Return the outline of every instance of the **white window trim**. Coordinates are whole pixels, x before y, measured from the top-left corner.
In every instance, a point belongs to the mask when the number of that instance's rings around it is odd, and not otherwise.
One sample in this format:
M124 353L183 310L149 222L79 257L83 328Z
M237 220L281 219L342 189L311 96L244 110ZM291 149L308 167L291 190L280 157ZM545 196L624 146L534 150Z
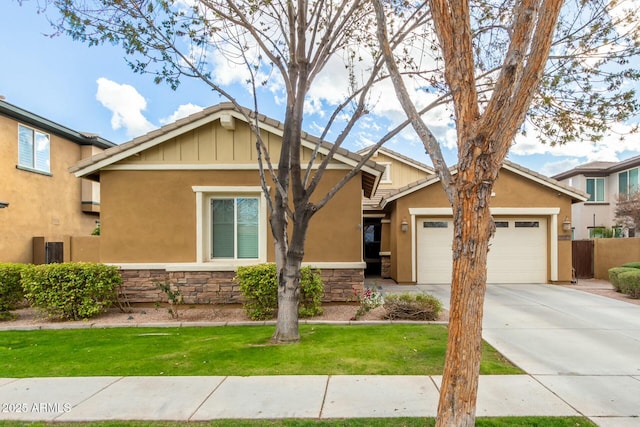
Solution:
M640 167L633 167L628 169L621 171L617 173L618 194L622 194L627 195L632 194L640 189ZM623 173L627 175L627 188L624 193L620 193L619 189L620 185L620 177ZM637 169L638 171L638 178L637 182L633 183L630 182L631 171Z
M594 200L588 200L584 203L588 204L607 203L607 185L608 183L605 177L585 177L585 193L588 186L587 184L588 180L594 180L594 190L596 194L594 194ZM597 200L597 180L603 180L603 189L602 200Z
M380 183L383 184L391 184L392 182L391 175L391 171L392 163L390 162L378 162L379 165L385 166L385 171L381 177L380 179Z
M17 141L18 155L17 164L19 169L38 173L50 176L52 176L51 171L51 138L50 134L39 130L33 127L19 123L18 124L18 137ZM20 127L30 130L32 133L32 139L33 149L32 156L33 166L24 165L20 163ZM36 135L37 133L43 135L47 137L49 147L48 170L42 169L36 167L37 146Z
M267 262L267 206L266 199L261 187L257 186L193 186L192 189L196 194L196 262L200 264L205 264L217 265L223 268L230 269L240 266ZM211 243L208 237L210 229L209 219L210 215L210 203L206 203L213 196L250 196L259 198L259 253L257 259L211 259L206 255L209 251Z

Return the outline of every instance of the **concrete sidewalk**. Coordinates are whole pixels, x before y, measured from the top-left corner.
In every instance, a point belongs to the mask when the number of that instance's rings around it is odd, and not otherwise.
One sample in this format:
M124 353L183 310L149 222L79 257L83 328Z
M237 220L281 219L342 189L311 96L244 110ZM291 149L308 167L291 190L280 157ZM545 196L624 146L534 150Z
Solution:
M72 422L106 420L147 420L200 421L216 419L262 419L295 418L324 419L366 417L436 417L440 376L276 376L220 377L99 377L0 379L1 420ZM480 377L477 416L572 416L581 415L575 408L555 395L536 378L528 375L484 376Z

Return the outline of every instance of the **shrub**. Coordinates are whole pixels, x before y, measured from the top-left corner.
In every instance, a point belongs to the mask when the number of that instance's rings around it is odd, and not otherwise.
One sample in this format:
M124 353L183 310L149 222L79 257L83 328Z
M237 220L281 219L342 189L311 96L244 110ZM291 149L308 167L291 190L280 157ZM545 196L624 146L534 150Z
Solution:
M21 284L21 272L26 266L22 264L0 263L0 320L10 319L12 316L9 312L16 307L16 305L24 299L24 293Z
M622 267L638 269L640 269L640 261L636 261L638 262L633 262L627 263L622 265Z
M245 300L243 305L249 318L253 320L263 320L275 317L278 305L277 296L278 285L276 268L275 264L258 264L260 265L239 267L234 279L239 285ZM310 317L322 313L321 300L324 287L318 271L304 266L301 270L299 315L303 317Z
M306 266L301 269L300 296L300 302L299 313L300 317L311 317L322 314L323 310L321 306L324 289L324 285L321 278L319 270Z
M184 303L184 299L178 287L173 285L167 280L164 282L155 281L157 288L165 294L168 303L170 307L167 310L172 319L179 319L179 309Z
M620 284L620 291L632 298L636 299L640 298L640 270L636 269L632 269L631 271L624 272L618 275L618 279Z
M383 305L384 301L382 294L374 289L370 288L365 288L361 296L356 288L354 288L354 293L357 300L358 300L359 306L355 314L350 320L358 320L362 316L372 310Z
M78 320L92 317L103 312L116 301L117 289L122 283L121 277L116 267L92 263L63 263L32 266L24 270L22 276L22 284L26 297L32 305L53 318Z
M426 294L414 294L405 293L401 294L388 295L385 299L384 306L386 313L385 318L393 320L396 319L413 320L432 321L437 320L442 309L442 303L434 296Z
M612 284L614 288L617 292L621 292L621 290L619 282L619 275L626 272L632 271L636 270L634 268L624 267L615 267L608 270L609 278L610 283Z

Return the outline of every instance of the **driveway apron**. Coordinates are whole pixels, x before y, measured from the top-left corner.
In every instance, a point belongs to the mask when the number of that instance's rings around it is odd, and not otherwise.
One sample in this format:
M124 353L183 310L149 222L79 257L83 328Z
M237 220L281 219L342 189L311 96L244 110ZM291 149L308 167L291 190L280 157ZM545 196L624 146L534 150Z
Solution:
M640 306L564 287L540 284L522 285L488 285L484 307L483 338L511 361L583 414L590 417L600 425L616 420L627 425L640 425L640 343ZM418 285L417 290L439 297L445 307L449 306L450 287L446 285ZM396 286L387 290L394 292Z

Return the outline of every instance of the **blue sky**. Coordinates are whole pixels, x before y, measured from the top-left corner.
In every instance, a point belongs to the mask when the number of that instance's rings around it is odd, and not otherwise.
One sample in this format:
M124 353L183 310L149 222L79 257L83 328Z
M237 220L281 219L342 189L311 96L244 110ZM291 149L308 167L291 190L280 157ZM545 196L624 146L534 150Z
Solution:
M166 85L156 85L151 75L134 74L124 60L124 51L118 46L104 45L90 48L65 36L47 37L52 31L45 16L37 13L35 1L26 1L22 7L14 0L4 0L0 17L0 56L5 62L0 68L0 94L10 103L75 130L95 133L116 143L122 143L191 112L224 101L219 96L198 80L184 80L175 92ZM593 160L622 160L640 154L640 136L632 136L623 142L614 137L596 145L584 142L562 147L548 147L533 139L517 141L509 156L510 160L546 175L551 175ZM384 93L391 98L378 101L380 115L370 117L344 148L358 150L371 140L379 128L389 127L402 116L400 112L391 110L395 102L391 93ZM424 163L430 163L420 143L408 132L391 142L388 147ZM327 93L335 88L330 70L318 86L324 98L316 104L319 111L305 119L305 129L315 135L314 117L321 117L322 102L327 102ZM436 118L431 122L442 124L434 127L434 133L445 142L445 156L449 162L456 163L451 138L451 129ZM278 120L282 120L282 111L276 99L266 99L262 112ZM230 90L248 107L249 98L245 89L230 78ZM271 94L264 92L263 97L269 98Z

